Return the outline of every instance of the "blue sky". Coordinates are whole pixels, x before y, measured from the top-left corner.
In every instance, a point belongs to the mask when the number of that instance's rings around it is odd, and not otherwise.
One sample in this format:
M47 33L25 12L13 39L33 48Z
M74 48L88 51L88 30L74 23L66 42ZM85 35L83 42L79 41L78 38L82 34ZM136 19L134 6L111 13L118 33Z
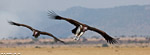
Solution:
M7 20L11 20L19 22L22 19L19 19L24 17L20 17L20 16L16 14L19 13L29 12L34 14L34 12L40 11L55 10L53 11L57 10L61 11L75 6L79 6L89 8L110 8L120 6L135 5L150 5L150 0L0 0L0 26L1 24L0 31L1 29L0 36L6 37L4 36L14 35L12 34L18 30L14 28L16 28L17 27L10 26L7 22ZM27 18L36 18L35 16L37 15L32 16L34 15L27 14L31 16L25 17Z

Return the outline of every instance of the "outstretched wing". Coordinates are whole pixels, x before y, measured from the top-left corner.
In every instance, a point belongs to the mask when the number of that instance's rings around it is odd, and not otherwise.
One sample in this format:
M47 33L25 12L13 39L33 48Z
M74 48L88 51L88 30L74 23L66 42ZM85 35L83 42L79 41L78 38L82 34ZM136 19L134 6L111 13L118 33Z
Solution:
M33 28L29 26L24 24L20 24L12 21L7 22L11 24L11 25L22 26L28 28L32 31L35 30Z
M102 35L108 43L113 44L118 42L113 38L103 31L95 28L93 27L88 27L89 30L94 31Z
M65 20L70 23L76 26L80 26L78 25L83 24L75 20L69 18L65 18L58 15L54 12L53 11L49 11L48 16L50 16L50 18L60 20Z
M62 41L53 35L47 32L40 32L40 34L47 35L53 37L55 41L59 41L65 44L67 44L63 41Z

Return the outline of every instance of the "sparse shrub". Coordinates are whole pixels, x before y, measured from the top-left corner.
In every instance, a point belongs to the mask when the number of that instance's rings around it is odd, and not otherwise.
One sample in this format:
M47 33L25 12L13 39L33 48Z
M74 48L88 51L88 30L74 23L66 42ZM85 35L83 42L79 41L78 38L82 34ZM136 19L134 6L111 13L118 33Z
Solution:
M126 41L129 43L133 43L133 41L131 40Z
M55 48L53 46L50 48Z
M57 43L55 42L47 42L51 44Z
M22 42L18 42L15 44L20 45L22 44Z
M144 41L139 41L140 44L144 43Z
M5 44L2 42L0 42L0 44Z
M101 48L101 46L94 46L97 48Z
M42 48L39 46L35 46L35 48Z
M123 38L127 36L124 35L119 36Z
M45 44L49 44L48 43L47 41L45 41L41 43Z
M34 44L35 42L34 41L30 41L29 44Z
M12 39L15 40L19 38L15 37Z
M84 36L82 42L84 42L88 41Z
M70 41L71 42L67 42L67 44L76 44L76 42Z
M102 47L109 47L108 44L102 44Z
M45 41L40 44L55 44L56 42Z

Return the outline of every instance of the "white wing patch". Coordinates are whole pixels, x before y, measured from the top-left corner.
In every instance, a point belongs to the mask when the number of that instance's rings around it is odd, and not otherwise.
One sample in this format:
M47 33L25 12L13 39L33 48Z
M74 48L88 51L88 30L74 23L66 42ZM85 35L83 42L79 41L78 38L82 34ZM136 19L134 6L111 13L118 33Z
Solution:
M81 28L84 26L80 25L77 30L75 36L78 36L79 32L80 34Z

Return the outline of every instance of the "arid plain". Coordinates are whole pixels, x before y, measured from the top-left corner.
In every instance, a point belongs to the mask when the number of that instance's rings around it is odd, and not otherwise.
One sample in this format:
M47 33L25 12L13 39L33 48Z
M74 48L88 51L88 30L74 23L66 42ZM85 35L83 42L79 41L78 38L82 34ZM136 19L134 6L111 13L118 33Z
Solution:
M70 42L73 40L71 39L65 39L64 41L71 43L69 44L65 44L67 45L59 43L56 44L51 41L53 40L45 39L34 40L30 39L25 39L19 40L21 39L9 40L1 40L0 43L1 47L0 45L0 51L1 55L5 53L5 54L10 53L12 53L13 54L10 54L11 55L16 55L14 54L13 53L16 53L21 53L17 55L150 55L150 45L148 39L142 38L135 38L137 39L130 38L126 38L122 39L117 40L122 43L115 44L113 45L114 44L109 44L105 45L106 43L106 41L102 39L87 39L87 40L83 42L83 41L80 43L74 42Z

